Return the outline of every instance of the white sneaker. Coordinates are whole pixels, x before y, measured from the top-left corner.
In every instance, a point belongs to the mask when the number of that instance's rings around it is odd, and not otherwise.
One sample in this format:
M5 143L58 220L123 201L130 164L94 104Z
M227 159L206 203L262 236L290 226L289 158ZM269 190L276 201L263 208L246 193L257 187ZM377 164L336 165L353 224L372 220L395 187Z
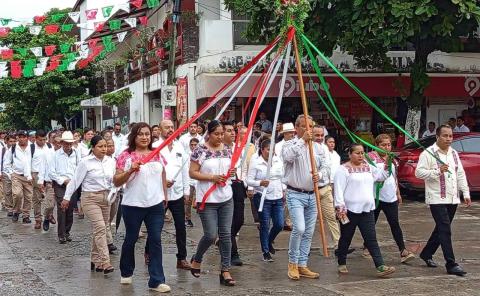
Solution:
M121 277L121 279L120 283L123 285L128 285L132 284L132 277Z
M171 290L170 286L169 286L165 284L159 284L157 287L153 288L148 288L151 290L162 293L166 293L171 291Z

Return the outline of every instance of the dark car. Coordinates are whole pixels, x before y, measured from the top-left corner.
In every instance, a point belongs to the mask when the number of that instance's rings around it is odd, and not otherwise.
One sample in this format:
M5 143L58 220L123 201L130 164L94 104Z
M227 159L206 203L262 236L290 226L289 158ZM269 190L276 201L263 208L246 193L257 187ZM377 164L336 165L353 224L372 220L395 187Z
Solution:
M480 192L480 133L475 133L454 133L453 137L452 148L458 151L459 157L464 167L471 192ZM399 159L398 177L400 188L410 191L424 191L424 181L415 177L415 171L422 149L415 143L409 143L397 151L398 161ZM436 142L436 136L429 136L418 141L425 147L428 147L432 145Z

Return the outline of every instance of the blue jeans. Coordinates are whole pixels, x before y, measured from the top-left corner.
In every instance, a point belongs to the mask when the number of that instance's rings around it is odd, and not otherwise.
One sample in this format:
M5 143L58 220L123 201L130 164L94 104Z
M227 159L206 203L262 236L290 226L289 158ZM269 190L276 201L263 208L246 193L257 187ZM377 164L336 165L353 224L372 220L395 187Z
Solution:
M220 203L206 203L204 210L198 212L201 220L204 233L198 244L196 252L193 256L193 260L200 263L202 262L203 256L210 246L213 245L218 234L219 240L219 249L221 257L221 271L228 271L231 264L231 229L234 206L233 199ZM197 210L200 206L200 203L197 203Z
M165 279L162 262L162 256L161 233L163 228L165 213L164 204L162 202L154 206L145 208L122 205L122 214L126 231L125 238L122 247L120 261L121 277L132 277L135 267L135 245L137 241L142 221L146 225L148 233L148 244L150 259L150 263L148 267L150 278L148 284L150 288L156 287L160 284L165 283Z
M260 238L262 253L266 253L269 252L269 244L273 243L278 234L282 231L284 223L283 199L271 200L267 200L265 199L262 212L258 212L259 214L260 230ZM256 193L253 197L253 201L257 209L259 208L261 199L261 193ZM270 223L270 219L272 219L273 224L271 229L269 230Z
M306 267L308 262L308 258L310 251L311 243L317 218L317 211L315 194L306 194L291 190L287 190L287 205L291 217L293 229L290 236L289 247L289 263L297 264L301 267Z

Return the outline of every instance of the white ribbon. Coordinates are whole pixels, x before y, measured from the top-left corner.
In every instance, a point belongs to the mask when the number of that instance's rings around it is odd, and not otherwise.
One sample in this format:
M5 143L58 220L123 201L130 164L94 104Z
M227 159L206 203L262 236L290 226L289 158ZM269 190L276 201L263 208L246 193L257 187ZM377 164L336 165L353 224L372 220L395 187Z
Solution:
M122 10L128 13L130 12L130 4L128 3L123 3L121 4L117 4L116 6L117 10Z
M135 28L137 24L137 19L135 18L127 18L123 20L130 26L130 27Z
M273 126L274 127L272 133L270 147L270 151L269 155L267 169L266 178L268 181L270 177L270 173L274 151L276 131L276 127L277 123L284 92L284 88L287 75L290 56L291 46L291 42L287 45L286 54L284 60L284 65L282 78L275 112ZM267 190L267 187L265 187L262 192L260 204L258 210L260 212L262 212L266 194Z
M30 48L30 49L35 56L38 57L42 57L43 53L42 55L42 47L32 47L34 48Z
M40 26L30 26L29 29L30 34L35 35L39 35L41 31L42 27Z
M72 12L68 13L68 16L71 18L74 23L78 23L80 16L80 12L76 11L77 12Z
M127 34L126 30L125 32L123 32L117 33L118 42L120 43L123 42Z

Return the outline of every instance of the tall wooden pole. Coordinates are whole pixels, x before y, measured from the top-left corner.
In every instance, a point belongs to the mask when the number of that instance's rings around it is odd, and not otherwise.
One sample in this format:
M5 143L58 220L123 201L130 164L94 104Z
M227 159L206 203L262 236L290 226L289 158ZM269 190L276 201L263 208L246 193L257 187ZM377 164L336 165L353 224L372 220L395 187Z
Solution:
M308 120L309 116L303 78L302 70L296 36L293 39L294 48L296 65L299 84L300 84L300 89L303 112L306 122L306 130L308 133L311 129ZM318 188L318 183L314 181L314 190L316 198L316 204L318 213L318 217L320 226L320 234L322 242L324 256L327 257L329 256L325 234L323 219L323 215L321 209L320 198L321 200L320 192ZM316 162L314 156L313 145L312 141L309 141L308 144L312 175L317 174Z

